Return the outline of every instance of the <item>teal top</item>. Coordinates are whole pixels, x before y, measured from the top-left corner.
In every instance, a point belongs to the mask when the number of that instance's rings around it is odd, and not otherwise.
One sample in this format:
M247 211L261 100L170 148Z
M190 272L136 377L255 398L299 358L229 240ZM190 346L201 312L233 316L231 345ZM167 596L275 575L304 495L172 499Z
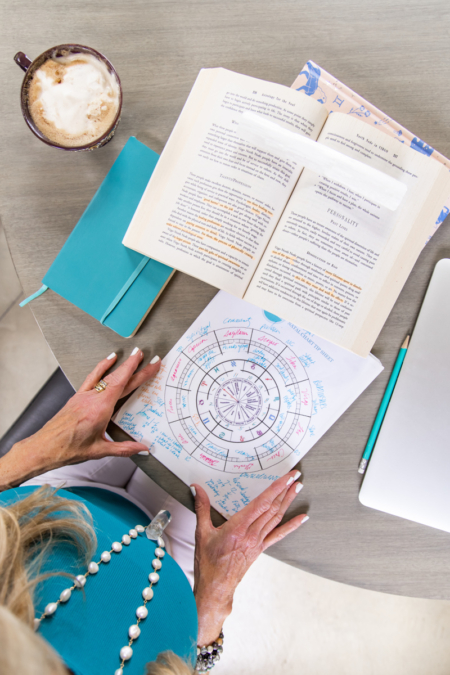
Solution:
M88 576L83 592L75 589L67 604L60 604L55 614L43 620L38 633L47 640L60 655L65 664L77 675L112 675L120 665L119 651L129 642L128 632L129 626L136 623L136 608L143 605L142 590L149 585L148 576L153 570L151 565L157 543L149 540L144 533L132 540L129 546L124 545L121 554L112 553L110 563L101 563L98 574ZM133 657L125 663L124 675L143 675L145 663L155 660L160 652L168 649L195 665L197 634L197 615L195 601L189 582L180 567L166 551L159 574L161 579L153 588L155 597L147 603L148 617L140 623L141 635L132 645ZM104 489L85 487L74 487L57 491L60 496L84 502L93 516L99 546L93 559L98 562L103 551L110 550L112 541L121 541L122 536L137 525L148 525L148 518L136 505L117 494ZM59 570L75 575L86 573L86 567L77 565L77 555L73 546L66 544L57 544L42 571ZM48 603L57 601L62 590L71 586L72 580L62 576L50 578L39 585L36 595L36 615L40 616ZM30 494L37 487L21 487L0 493L0 505L4 506Z

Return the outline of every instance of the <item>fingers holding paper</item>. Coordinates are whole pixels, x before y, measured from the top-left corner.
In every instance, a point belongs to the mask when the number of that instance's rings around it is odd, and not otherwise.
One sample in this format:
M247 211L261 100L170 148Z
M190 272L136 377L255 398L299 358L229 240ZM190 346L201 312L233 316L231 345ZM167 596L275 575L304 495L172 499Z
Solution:
M117 359L116 353L111 354L100 362L86 378L79 390L53 418L34 435L14 445L10 452L0 460L0 490L19 484L30 478L56 468L106 456L130 456L149 449L143 444L134 441L114 442L107 439L106 430L118 400L131 392L135 388L156 375L161 363L159 357L137 373L135 372L144 357L142 351L136 347L125 362L114 371L106 374ZM101 379L106 383L106 387L97 391L94 387Z
M237 586L251 565L264 550L298 528L308 517L303 514L278 527L287 510L301 489L301 484L295 481L301 473L293 470L275 482L243 509L218 528L213 526L210 516L210 502L206 492L200 485L194 484L195 500L195 508L197 516L195 565L195 584L194 588L199 616L199 639L202 644L215 639L224 620L231 610L233 596Z
M155 357L143 368L139 372L135 372L143 358L143 353L137 346L125 361L115 370L107 375L105 373L117 359L114 353L99 363L86 380L79 392L88 398L90 405L90 413L93 427L103 426L101 436L104 445L100 450L101 456L110 455L128 456L143 451L147 451L147 446L133 441L127 441L119 443L115 443L107 439L105 435L107 426L119 399L128 395L136 388L155 376L159 369L161 364L159 357ZM99 392L94 389L99 377L106 386L104 390Z

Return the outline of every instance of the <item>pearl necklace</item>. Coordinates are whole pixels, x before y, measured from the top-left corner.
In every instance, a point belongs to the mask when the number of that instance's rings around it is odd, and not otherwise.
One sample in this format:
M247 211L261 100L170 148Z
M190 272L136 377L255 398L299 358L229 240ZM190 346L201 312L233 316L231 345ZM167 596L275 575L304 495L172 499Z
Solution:
M66 603L70 598L73 591L84 587L89 576L97 574L101 564L106 564L110 562L112 553L120 554L124 546L129 546L132 539L135 539L147 529L141 525L136 525L136 527L129 530L128 534L124 534L120 542L116 541L111 544L111 549L102 553L98 562L92 561L88 564L87 573L77 575L72 586L62 591L57 601L48 603L40 617L34 619L34 629L38 630L42 620L54 614L61 603ZM139 637L141 630L139 625L148 615L147 603L152 599L154 594L153 587L159 580L159 575L157 571L161 569L162 565L161 559L165 556L165 543L161 536L156 539L158 545L154 552L155 556L151 564L154 570L148 575L150 585L144 588L142 592L144 603L136 609L137 622L129 627L128 631L129 643L120 649L119 655L121 662L119 668L115 670L114 675L123 675L123 670L126 661L130 660L133 654L132 644Z

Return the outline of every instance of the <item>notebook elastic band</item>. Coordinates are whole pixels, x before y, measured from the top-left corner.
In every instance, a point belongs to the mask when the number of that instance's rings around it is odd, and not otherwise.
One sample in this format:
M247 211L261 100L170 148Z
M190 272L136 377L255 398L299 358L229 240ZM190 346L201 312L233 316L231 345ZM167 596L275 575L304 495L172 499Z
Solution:
M115 297L101 318L99 323L103 324L106 319L109 315L114 309L120 301L130 287L149 261L149 257L144 257L140 263L126 282Z
M20 308L26 305L33 300L41 295L47 290L48 290L48 286L44 285L42 285L40 289L36 292L25 299L20 303L19 304Z

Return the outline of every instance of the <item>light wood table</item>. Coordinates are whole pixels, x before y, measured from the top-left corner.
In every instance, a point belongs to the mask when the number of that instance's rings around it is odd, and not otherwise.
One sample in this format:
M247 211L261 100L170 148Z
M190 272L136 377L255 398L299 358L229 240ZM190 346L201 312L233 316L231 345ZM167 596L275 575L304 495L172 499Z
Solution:
M134 135L160 153L201 67L222 66L260 78L290 85L308 58L312 59L447 156L450 152L449 120L450 89L444 64L450 62L449 15L446 0L415 1L393 0L247 0L186 2L182 0L114 0L108 3L55 0L51 3L1 0L2 13L1 66L2 97L1 215L16 268L26 295L38 289L45 273L130 135ZM423 251L373 350L386 367L384 372L301 461L304 485L291 514L308 510L311 518L307 525L267 552L272 556L324 577L374 590L430 598L450 598L450 538L447 534L365 508L358 503L360 479L356 469L400 345L413 325L436 261L450 254L450 230L447 222ZM113 142L94 153L69 153L47 147L30 133L22 118L18 99L22 75L12 58L19 49L33 58L49 47L69 41L93 46L108 56L119 72L124 87L124 114ZM155 354L164 356L217 291L211 287L178 273L133 340L124 340L50 291L32 304L32 311L67 377L76 388L95 363L113 350L123 359L137 343L149 359ZM188 488L152 458L137 461L152 478L191 509L193 502ZM109 264L99 255L99 264Z

